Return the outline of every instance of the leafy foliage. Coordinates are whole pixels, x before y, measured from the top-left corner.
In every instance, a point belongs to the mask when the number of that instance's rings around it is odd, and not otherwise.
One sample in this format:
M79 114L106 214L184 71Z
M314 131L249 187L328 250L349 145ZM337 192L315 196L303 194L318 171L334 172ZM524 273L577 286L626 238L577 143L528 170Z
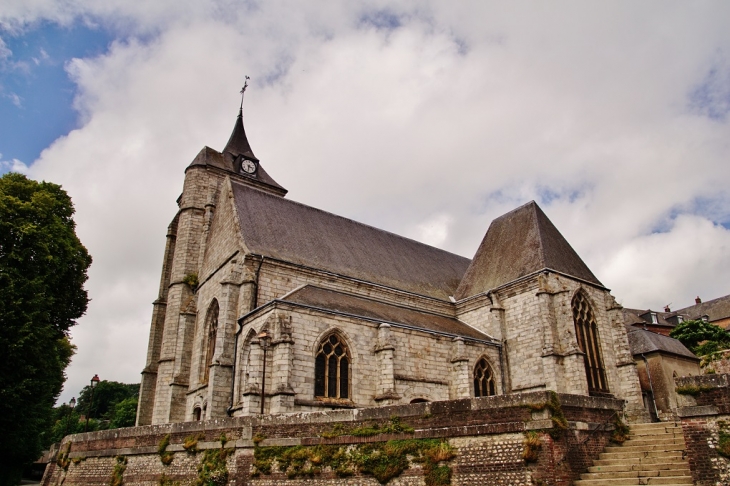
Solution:
M676 326L670 333L670 337L677 339L696 355L701 356L713 353L719 350L730 348L730 333L716 325L700 320L688 320Z
M122 418L116 419L117 405L128 399L137 399L139 392L139 388L140 384L126 384L114 381L101 380L93 390L93 403L89 412L89 407L91 400L91 386L88 385L83 388L79 396L78 402L76 407L81 414L88 414L92 418L111 421L117 420L117 423L124 424L118 426L134 426L134 420L130 422L128 416L126 421ZM132 403L128 402L119 409L122 414L127 413Z
M445 441L438 439L406 439L362 444L354 446L325 445L284 447L280 446L256 447L254 451L254 477L264 474L271 474L275 462L279 471L286 474L288 478L312 478L320 474L324 468L329 468L337 477L348 477L358 472L363 475L375 477L382 485L399 476L415 462L423 465L425 485L430 486L441 486L450 484L451 476L451 467L441 463L449 461L455 457L454 449Z
M3 439L0 443L0 486L16 483L24 465L38 458L53 418L52 408L65 380L64 372L75 350L68 338L68 331L86 311L89 297L83 288L91 258L75 234L74 210L70 197L56 184L33 181L20 174L9 173L0 177L0 314L2 321L2 334L0 338L0 428L3 432Z

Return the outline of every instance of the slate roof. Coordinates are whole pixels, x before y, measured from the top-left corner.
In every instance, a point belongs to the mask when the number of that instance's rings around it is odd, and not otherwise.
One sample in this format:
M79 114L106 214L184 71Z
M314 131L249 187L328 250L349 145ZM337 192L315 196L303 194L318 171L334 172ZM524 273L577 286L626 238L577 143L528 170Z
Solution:
M513 281L521 277L548 268L581 279L599 286L603 286L535 202L532 201L494 220L490 226L456 293L457 300L488 291Z
M643 324L662 327L666 327L670 330L676 326L676 324L667 320L669 318L676 316L677 312L663 312L648 310L624 308L622 310L625 324L630 325L645 325ZM657 316L657 323L653 324L650 320L640 317L649 312L655 313Z
M229 154L223 154L211 148L206 146L198 154L188 167L197 166L212 166L230 172L236 173L242 177L248 178L256 182L269 186L282 195L286 194L287 190L277 183L264 169L259 162L258 169L254 175L240 174L234 166L235 158Z
M722 297L690 306L676 311L676 313L686 316L689 319L699 319L706 314L711 322L730 317L730 294Z
M268 194L232 181L234 200L237 210L243 239L246 246L253 253L378 284L444 300L455 293L461 279L470 263L468 259L395 234L289 200Z
M254 155L251 148L246 135L243 123L242 108L241 106L233 131L227 143L222 152L224 153L228 152L234 156L243 155L251 159L258 160Z
M494 341L491 337L479 331L456 319L386 303L354 295L308 285L278 300L353 316L365 318L396 325L400 325L437 333L463 337L484 341Z
M642 354L654 352L662 352L672 354L699 361L700 360L679 341L673 338L642 329L629 329L628 336L629 344L632 355L636 356Z

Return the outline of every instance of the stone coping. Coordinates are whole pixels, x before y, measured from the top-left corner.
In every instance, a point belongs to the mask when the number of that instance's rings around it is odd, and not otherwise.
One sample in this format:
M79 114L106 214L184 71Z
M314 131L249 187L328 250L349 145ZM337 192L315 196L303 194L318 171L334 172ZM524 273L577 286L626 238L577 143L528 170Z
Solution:
M679 377L675 379L676 386L684 386L691 385L715 388L730 388L730 374L706 374L695 376Z
M530 405L543 404L549 400L551 391L539 391L486 397L369 408L304 412L259 416L230 417L202 421L142 426L91 432L72 435L65 438L63 442L81 442L174 434L188 435L208 431L242 429L250 436L252 427L311 424L321 423L377 421L387 420L394 416L404 417L421 417L429 415L448 415L461 412L518 407ZM619 411L623 408L624 401L616 399L564 394L557 394L562 407Z
M705 405L703 406L693 406L681 407L677 409L677 413L680 418L686 418L718 415L719 411L718 407L711 405Z

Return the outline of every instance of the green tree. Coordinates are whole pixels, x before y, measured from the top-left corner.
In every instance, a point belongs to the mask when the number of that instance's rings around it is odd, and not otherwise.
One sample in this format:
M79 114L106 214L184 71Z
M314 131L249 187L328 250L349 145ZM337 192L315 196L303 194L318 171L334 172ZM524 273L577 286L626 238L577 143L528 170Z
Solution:
M719 350L730 348L730 333L716 325L700 320L688 320L678 325L671 331L669 335L683 343L689 350L699 356L703 356Z
M137 398L140 384L126 384L114 381L101 380L94 389L93 398L93 403L91 406L90 417L101 420L110 421L114 420L116 411L116 405L125 400L131 398ZM77 408L81 414L88 414L91 400L91 388L88 384L81 391L77 405Z
M53 418L53 405L61 390L65 377L64 372L75 349L68 339L68 330L87 309L88 298L84 287L91 258L75 234L74 209L70 198L60 186L46 182L36 182L16 173L9 173L0 177L0 329L0 429L3 435L0 445L0 486L16 484L23 466L38 458Z

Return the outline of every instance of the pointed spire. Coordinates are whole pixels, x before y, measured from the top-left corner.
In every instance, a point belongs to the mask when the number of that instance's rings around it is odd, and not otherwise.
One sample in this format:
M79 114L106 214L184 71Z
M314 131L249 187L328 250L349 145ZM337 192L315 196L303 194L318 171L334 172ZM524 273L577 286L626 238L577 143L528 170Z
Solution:
M222 152L224 153L229 152L235 157L242 155L250 159L259 160L254 156L246 135L243 123L243 119L242 110L244 93L248 85L247 83L250 78L246 76L246 80L244 85L240 92L242 96L239 112L234 128L228 141Z

